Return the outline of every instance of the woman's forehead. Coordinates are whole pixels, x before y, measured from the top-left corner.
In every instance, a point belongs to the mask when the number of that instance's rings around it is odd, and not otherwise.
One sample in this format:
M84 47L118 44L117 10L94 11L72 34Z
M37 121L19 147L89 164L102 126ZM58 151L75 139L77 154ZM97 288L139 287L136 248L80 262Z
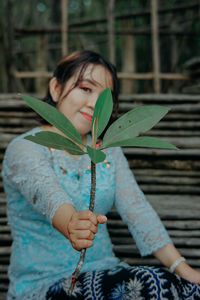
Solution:
M105 67L101 65L89 64L81 75L80 81L88 81L94 84L95 85L99 85L105 88L109 87L113 87L113 79L111 74Z

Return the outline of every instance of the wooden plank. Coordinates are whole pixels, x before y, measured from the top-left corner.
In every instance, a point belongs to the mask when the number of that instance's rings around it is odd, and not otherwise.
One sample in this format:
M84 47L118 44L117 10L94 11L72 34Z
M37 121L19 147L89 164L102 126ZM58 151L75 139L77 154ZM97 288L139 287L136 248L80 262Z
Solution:
M172 236L171 238L174 244L178 247L183 247L200 248L200 239L198 238L194 238L176 237ZM111 237L112 243L118 246L119 245L127 245L127 249L129 249L129 251L128 250L124 251L124 255L126 252L126 254L128 253L132 251L132 246L134 243L133 238L131 237Z
M187 177L189 178L194 177L200 177L200 170L182 170L164 169L155 169L151 168L153 169L133 169L134 174L138 176L138 175L143 176L148 176L148 173L150 173L152 177L157 176L166 176L164 175L170 176Z
M0 284L0 288L1 294L0 293L1 298L0 299L2 300L6 300L7 298L7 287L5 287L5 286Z
M143 265L152 266L156 266L160 267L162 266L158 260L153 258L139 258L141 257L133 258L125 258L124 256L118 255L116 255L120 258L125 262L132 266L145 266ZM187 261L191 267L195 268L195 269L199 270L200 260L187 259Z
M200 135L199 130L193 130L192 132L192 128L188 130L189 129L184 130L184 128L178 129L180 128L173 128L170 130L159 130L155 129L148 131L148 135L150 136L159 137L161 138L166 137L168 138L173 137L179 139L179 140L185 137L198 137L200 141Z
M176 229L185 230L200 230L200 220L195 220L189 219L191 220L162 220L162 221L164 225L168 230L173 229L178 230ZM118 216L117 220L115 214L115 219L111 217L110 216L109 218L110 214L108 214L108 221L107 223L109 231L110 231L110 229L128 229L127 225L121 219L119 215Z
M178 159L182 156L191 158L192 156L193 160L195 158L199 158L200 154L199 149L193 149L175 150L170 150L152 149L132 148L123 148L124 153L127 155L129 155L134 156L138 158L140 155L143 156L152 156L152 158L155 157L165 157L165 159L167 155L169 157L173 156L177 158Z
M7 223L7 217L1 217L0 220L0 226L8 224Z
M193 121L177 121L171 120L168 122L164 121L160 121L154 128L165 128L169 129L171 128L177 130L178 128L183 129L184 127L184 130L188 129L192 129L193 127L193 130L198 129L200 129L200 121L197 120Z
M193 178L186 176L185 177L181 176L180 177L174 176L168 176L164 175L160 176L152 176L151 174L148 170L147 174L148 173L151 175L142 175L140 176L135 174L135 176L137 180L138 183L145 184L150 184L148 185L156 184L160 185L161 184L165 184L168 186L174 185L177 186L178 189L179 185L190 185L192 189L193 187L193 185L199 185L200 187L200 178Z
M0 234L3 234L1 233L5 234L10 233L10 226L6 225L1 225L0 223Z
M22 127L18 127L17 129L17 127L13 128L13 127L0 128L0 133L11 134L16 134L17 136L30 130L31 128L32 127L28 127L23 125ZM1 161L1 156L0 159Z
M171 237L183 237L181 238L188 237L195 238L200 236L200 230L198 229L188 230L168 229L168 232ZM123 238L127 237L131 237L131 235L127 227L122 228L118 228L112 227L114 228L109 228L109 232L113 239L115 237ZM200 252L199 255L200 257Z
M0 103L0 107L1 109L8 108L15 108L13 109L20 108L28 108L28 105L26 105L25 101L24 101L20 99L7 99L5 100L1 100Z
M29 125L31 127L38 126L39 122L36 119L32 118L28 119L22 118L16 119L18 118L8 118L10 117L6 118L6 122L5 124L5 119L1 118L0 121L0 126L3 125L3 126L8 125L8 126L10 125L14 126L12 125L20 126L27 125L25 126Z
M9 255L11 254L11 247L5 246L4 247L0 247L0 256Z
M5 119L10 117L15 118L23 118L27 119L28 118L32 118L36 116L36 113L34 112L30 112L16 111L14 110L15 108L14 109L13 107L13 111L0 111L0 116L1 118L5 118Z
M6 265L0 265L0 273L4 273L2 272L6 273L8 270L8 266Z
M194 160L194 155L192 156L192 151L194 153L191 149L191 156L189 157L188 157L184 155L181 157L173 156L175 157L165 156L159 156L155 155L147 156L149 155L144 155L140 152L135 153L135 155L133 156L126 152L125 153L128 159L129 165L129 166L135 170L138 169L147 169L147 170L152 168L157 169L161 169L161 168L165 169L180 170L199 170L200 168L200 162L198 152L197 155ZM180 149L178 152L180 153Z
M183 104L177 104L171 105L171 109L170 113L179 112L183 113L192 112L196 113L200 111L200 104L190 104L187 103ZM124 103L120 102L119 105L120 112L121 111L126 112L126 111L130 110L139 106L139 104L137 103Z
M147 260L152 257L153 258L152 256L145 257L141 257L138 249L135 243L130 246L131 245L114 245L114 251L117 253L122 255L126 253L127 255L131 255L140 258L141 260L143 259L147 259ZM187 248L178 247L179 250L181 254L189 258L197 259L200 258L200 253L199 249L195 249ZM157 259L156 260L157 262Z
M119 96L119 100L121 101L136 102L134 101L151 102L162 102L160 103L170 102L173 104L176 102L182 102L180 103L186 102L195 103L199 103L200 99L200 97L199 95L175 94L126 94L120 94Z

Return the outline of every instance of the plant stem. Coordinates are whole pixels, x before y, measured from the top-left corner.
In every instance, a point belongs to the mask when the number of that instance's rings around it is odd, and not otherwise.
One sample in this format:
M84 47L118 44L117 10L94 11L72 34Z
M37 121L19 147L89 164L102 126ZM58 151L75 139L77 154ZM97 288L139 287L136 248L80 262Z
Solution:
M90 197L90 201L89 210L93 212L94 208L95 201L96 183L96 166L91 160L91 184ZM84 262L86 251L85 247L84 249L81 250L81 253L80 258L75 271L72 275L72 279L71 284L69 290L69 294L71 295L73 291L76 281L77 280Z

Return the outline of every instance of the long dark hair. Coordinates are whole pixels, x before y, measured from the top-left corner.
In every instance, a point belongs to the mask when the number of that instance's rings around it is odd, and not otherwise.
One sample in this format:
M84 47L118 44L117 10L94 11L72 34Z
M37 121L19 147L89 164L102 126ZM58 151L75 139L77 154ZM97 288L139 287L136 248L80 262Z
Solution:
M111 75L113 82L113 88L112 92L113 98L113 115L111 119L111 123L117 116L118 106L118 93L119 95L118 86L118 80L117 76L116 69L113 65L99 54L88 50L78 51L71 54L63 58L58 64L53 74L57 81L61 86L61 94L67 82L70 78L76 74L78 74L77 79L72 89L77 86L82 79L85 71L89 64L97 65L101 65L107 70L108 70ZM52 106L56 107L57 103L53 101L50 90L48 86L47 94L43 100ZM41 118L40 119L41 124L47 124L49 123L45 120Z

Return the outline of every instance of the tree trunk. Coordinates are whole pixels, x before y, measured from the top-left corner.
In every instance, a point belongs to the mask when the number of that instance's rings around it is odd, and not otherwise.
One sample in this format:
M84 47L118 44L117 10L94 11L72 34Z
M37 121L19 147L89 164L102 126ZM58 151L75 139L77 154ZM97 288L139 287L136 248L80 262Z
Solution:
M115 0L109 0L108 4L107 13L107 17L108 35L108 45L109 55L109 59L111 62L111 63L115 64L115 26L114 21L115 23L114 14Z
M159 41L158 22L158 0L151 0L151 20L152 40L152 51L153 63L154 83L154 92L157 94L159 94L161 89L160 82L160 76L159 78L160 72L160 56Z
M125 73L134 73L136 72L136 68L135 49L135 40L133 35L127 35L122 37L122 72ZM122 86L121 88L122 94L131 94L135 92L135 84L134 80L128 79L123 79L122 82ZM126 20L121 22L124 30L132 28L132 21L130 20Z
M38 37L38 41L37 62L36 70L39 71L47 72L47 38L45 35L41 35ZM44 94L46 92L47 80L48 79L42 78L37 78L36 81L36 93L40 94Z
M63 56L67 55L68 51L68 0L62 0L61 3L62 22L62 56Z

